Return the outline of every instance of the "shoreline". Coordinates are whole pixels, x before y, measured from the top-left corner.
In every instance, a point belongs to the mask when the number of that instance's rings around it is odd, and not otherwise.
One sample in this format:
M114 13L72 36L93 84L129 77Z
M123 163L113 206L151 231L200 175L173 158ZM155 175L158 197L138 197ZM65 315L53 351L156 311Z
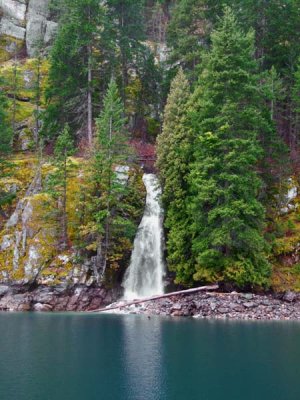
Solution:
M139 310L128 310L131 312L139 314L156 315L160 315L176 317L192 317L202 319L254 320L261 321L265 320L300 321L300 298L298 294L289 292L282 296L282 300L271 295L258 295L251 293L240 293L234 292L230 293L210 292L205 292L198 294L183 296L173 299L146 304Z
M31 290L21 285L0 285L0 311L39 312L94 312L100 308L108 307L115 303L124 306L116 313L137 314L152 316L189 317L208 319L249 320L266 321L270 320L279 321L300 321L300 294L291 292L280 295L241 293L234 292L228 293L206 291L192 294L183 294L135 305L126 306L122 303L116 303L121 296L121 289L107 289L99 287L89 287L82 285L77 285L70 288L60 285L52 287L46 286L39 286Z
M49 286L41 285L31 289L24 285L8 285L0 284L0 311L5 311L12 312L16 311L25 312L33 311L40 312L55 312L78 311L78 312L94 310L100 307L104 307L117 300L120 296L120 288L108 289L101 287L89 287L85 285L75 285L71 287L64 285Z

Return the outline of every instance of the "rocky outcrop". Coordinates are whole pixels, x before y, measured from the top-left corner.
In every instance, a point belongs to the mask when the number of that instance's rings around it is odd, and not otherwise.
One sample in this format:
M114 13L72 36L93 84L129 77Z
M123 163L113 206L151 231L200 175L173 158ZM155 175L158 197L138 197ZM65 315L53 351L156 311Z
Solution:
M103 287L88 287L84 285L76 285L72 287L67 287L64 285L51 286L41 285L34 289L20 285L6 286L8 285L0 285L0 311L34 311L41 312L64 311L91 311L109 304L117 299L120 295L120 289L107 289Z
M14 39L22 42L25 44L28 56L32 58L35 54L37 46L43 43L45 47L49 45L54 35L58 25L53 21L51 21L49 7L50 0L0 0L0 35L4 40L1 44L6 52L13 54L15 51L13 44Z
M57 25L55 22L49 20L50 15L49 10L49 6L50 0L29 0L27 12L26 17L26 44L27 52L29 56L34 56L35 50L36 49L37 41L42 41L46 47L50 42L55 33Z

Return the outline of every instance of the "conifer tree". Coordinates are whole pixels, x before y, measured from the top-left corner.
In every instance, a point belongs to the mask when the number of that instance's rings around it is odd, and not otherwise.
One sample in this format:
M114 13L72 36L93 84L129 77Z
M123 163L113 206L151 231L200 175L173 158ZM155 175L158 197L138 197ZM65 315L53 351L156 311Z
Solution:
M262 72L260 76L258 87L267 104L261 104L261 111L267 124L261 126L259 138L263 151L263 156L260 161L259 166L263 183L260 197L266 209L268 218L276 218L281 207L283 199L286 195L288 178L290 177L290 162L288 158L288 148L276 130L276 119L278 111L283 95L283 83L276 71L273 66L270 71Z
M188 200L190 216L194 221L191 228L193 253L197 262L194 280L209 280L222 279L236 282L239 286L252 285L263 285L267 283L270 270L266 257L266 243L263 237L264 208L259 200L259 196L262 183L256 168L263 152L258 138L268 127L268 122L264 117L260 109L262 102L258 89L257 65L254 59L254 35L252 31L244 33L240 28L231 9L227 8L220 27L212 33L212 50L206 57L201 77L192 101L193 107L191 114L192 128L195 134L195 144L194 159L189 176L190 195Z
M295 82L294 75L300 53L300 15L299 0L293 0L227 0L227 3L231 3L238 16L239 21L245 29L254 28L256 39L255 54L259 61L260 67L262 71L270 70L274 67L282 82L283 88L276 112L275 116L277 123L277 130L279 135L287 143L291 150L290 160L298 162L297 139L297 128L294 120L292 91ZM280 162L284 162L283 158Z
M44 130L47 135L55 135L67 123L81 137L85 137L91 146L92 140L93 106L93 70L95 55L99 50L105 12L105 6L97 0L65 0L61 6L64 11L57 36L50 55L49 86L46 95L48 102L48 107L45 116L45 126Z
M129 68L136 68L136 64L141 55L146 50L142 43L146 38L143 21L144 13L144 0L108 0L107 3L109 16L111 23L111 33L116 50L114 54L116 68L121 70L121 94L124 104L126 99L126 88L129 82Z
M68 225L67 202L68 180L70 179L73 168L73 164L68 158L74 154L74 143L71 135L69 126L66 125L56 141L54 153L55 157L54 159L55 171L50 176L48 180L48 189L50 193L57 201L58 217L61 235L61 248L66 249L68 245Z
M187 105L190 94L189 89L189 84L182 69L181 68L172 82L170 92L165 109L163 127L162 133L158 136L157 143L157 164L163 189L163 194L162 198L165 209L165 225L168 231L167 238L168 264L170 270L177 272L177 280L182 283L189 283L191 279L193 270L192 261L192 256L189 235L189 229L190 223L186 208L187 186L186 178L188 173L189 164L191 152L191 137L190 132L187 126Z
M222 7L222 1L218 0L178 0L175 4L171 14L171 18L167 32L167 42L170 49L169 64L174 65L180 65L191 78L196 78L195 69L202 59L202 52L209 47L210 39L210 34L214 23L220 14Z
M5 155L11 152L12 140L12 131L10 127L8 116L8 103L7 98L1 86L3 85L3 81L1 78L0 83L0 167L4 160Z
M295 82L293 88L292 95L293 103L293 107L295 115L294 123L295 125L296 135L297 133L296 140L297 144L299 147L300 139L300 57L299 60L298 64L294 77Z
M0 81L0 178L1 178L9 174L12 164L7 161L7 157L10 153L12 149L12 129L11 129L8 117L8 104L7 99L1 87L3 83L2 78ZM6 204L10 202L13 197L14 196L4 191L0 190L0 214L2 211L2 207Z
M89 236L92 232L92 242L89 246L89 249L94 250L97 254L96 259L97 269L99 274L98 278L102 279L109 263L112 250L112 237L114 237L114 243L118 242L116 238L123 236L131 235L134 228L126 217L125 204L119 200L126 194L128 189L123 180L118 177L118 168L121 168L121 175L126 177L128 171L127 167L129 152L125 130L125 123L123 103L119 95L116 82L112 79L110 83L104 100L103 109L98 119L96 119L97 131L94 154L90 171L92 188L92 192L89 197L92 217L92 223L85 231L89 230Z

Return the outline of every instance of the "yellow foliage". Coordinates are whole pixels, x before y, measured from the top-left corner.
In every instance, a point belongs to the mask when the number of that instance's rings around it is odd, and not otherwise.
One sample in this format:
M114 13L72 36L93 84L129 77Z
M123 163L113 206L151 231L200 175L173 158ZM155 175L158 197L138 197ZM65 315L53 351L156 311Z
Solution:
M2 35L4 34L0 35L0 63L6 62L7 61L11 59L16 51L18 52L24 45L24 41L15 38L8 35Z

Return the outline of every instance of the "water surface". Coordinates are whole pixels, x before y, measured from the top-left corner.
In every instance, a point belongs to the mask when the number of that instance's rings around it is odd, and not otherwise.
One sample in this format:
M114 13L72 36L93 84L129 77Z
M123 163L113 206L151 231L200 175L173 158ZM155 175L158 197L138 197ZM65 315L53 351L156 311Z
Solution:
M143 316L121 315L45 314L0 314L0 400L196 400L300 400L300 324L285 322L274 323L228 322L216 322L185 319L148 318Z

